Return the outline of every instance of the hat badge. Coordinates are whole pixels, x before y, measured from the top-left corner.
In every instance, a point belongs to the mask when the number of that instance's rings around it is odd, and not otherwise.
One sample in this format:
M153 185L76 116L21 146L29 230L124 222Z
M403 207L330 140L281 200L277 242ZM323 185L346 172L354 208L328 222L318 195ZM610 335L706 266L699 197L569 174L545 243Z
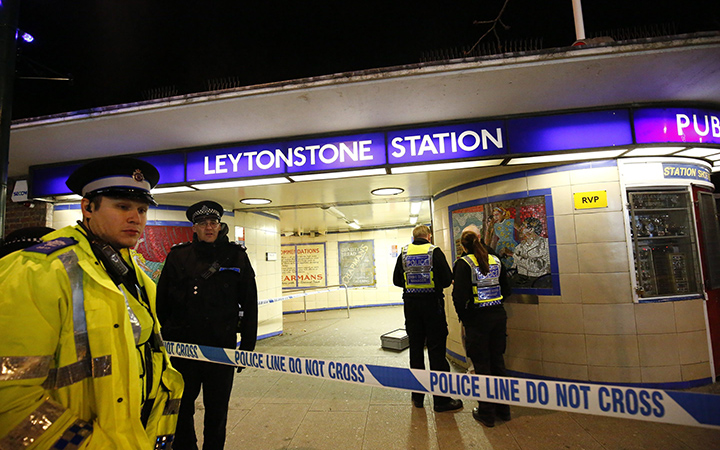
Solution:
M141 170L136 168L132 176L135 181L140 182L144 181L144 176Z

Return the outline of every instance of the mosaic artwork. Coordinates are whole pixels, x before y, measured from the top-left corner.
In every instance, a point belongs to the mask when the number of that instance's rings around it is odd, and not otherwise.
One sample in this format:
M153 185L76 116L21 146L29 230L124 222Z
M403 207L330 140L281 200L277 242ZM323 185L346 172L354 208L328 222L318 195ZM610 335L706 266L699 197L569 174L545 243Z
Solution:
M463 229L471 225L477 227L484 242L493 249L506 269L513 287L524 288L552 288L550 252L545 201L545 196L534 196L475 205L452 211L452 227L456 258L462 254L460 239Z
M143 235L139 240L135 249L139 254L136 261L143 271L157 283L166 258L173 245L184 242L191 241L193 236L193 231L191 227L187 226L155 226L147 225Z

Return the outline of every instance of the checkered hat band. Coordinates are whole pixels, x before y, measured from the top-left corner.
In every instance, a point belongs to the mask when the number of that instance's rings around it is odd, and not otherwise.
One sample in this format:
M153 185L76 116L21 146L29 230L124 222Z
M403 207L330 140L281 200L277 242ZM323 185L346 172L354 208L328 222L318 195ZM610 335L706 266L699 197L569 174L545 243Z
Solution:
M195 222L196 218L201 217L213 215L219 217L221 216L220 212L214 209L207 207L207 205L203 205L199 210L194 212L192 216Z

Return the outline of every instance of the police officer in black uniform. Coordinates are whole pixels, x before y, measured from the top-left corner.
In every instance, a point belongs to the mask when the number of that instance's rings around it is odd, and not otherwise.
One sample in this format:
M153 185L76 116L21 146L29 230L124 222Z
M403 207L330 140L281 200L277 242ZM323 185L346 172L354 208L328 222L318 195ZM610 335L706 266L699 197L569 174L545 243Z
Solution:
M430 370L450 372L450 367L445 355L448 331L445 310L443 289L450 286L452 282L452 272L441 249L430 243L431 234L428 226L419 225L414 228L412 244L405 246L397 260L393 276L393 285L404 288L403 294L405 325L409 340L410 367L416 369L425 369L424 349L427 345ZM441 396L434 396L433 401L434 411L439 412L456 410L462 408L462 400ZM423 408L424 394L413 392L411 397L414 407Z
M165 340L233 349L237 348L237 332L241 334L240 350L254 351L257 337L257 290L254 271L243 246L228 240L228 226L220 222L223 212L222 205L212 201L202 201L190 206L185 215L193 224L193 241L174 246L168 255L158 283L157 306ZM228 407L235 372L232 366L172 357L172 365L182 373L185 383L174 445L175 450L198 450L193 418L196 400L202 387L205 410L203 450L216 450L224 448Z

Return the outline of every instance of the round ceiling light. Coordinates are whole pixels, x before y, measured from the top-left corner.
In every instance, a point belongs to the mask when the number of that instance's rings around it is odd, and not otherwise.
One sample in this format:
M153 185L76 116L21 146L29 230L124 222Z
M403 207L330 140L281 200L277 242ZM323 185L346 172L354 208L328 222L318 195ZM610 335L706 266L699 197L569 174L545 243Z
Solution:
M387 187L385 188L380 188L372 190L371 193L374 195L383 196L396 195L401 193L404 192L404 189L396 187Z
M240 202L241 203L248 205L263 205L271 203L271 200L263 198L247 198L240 200Z

